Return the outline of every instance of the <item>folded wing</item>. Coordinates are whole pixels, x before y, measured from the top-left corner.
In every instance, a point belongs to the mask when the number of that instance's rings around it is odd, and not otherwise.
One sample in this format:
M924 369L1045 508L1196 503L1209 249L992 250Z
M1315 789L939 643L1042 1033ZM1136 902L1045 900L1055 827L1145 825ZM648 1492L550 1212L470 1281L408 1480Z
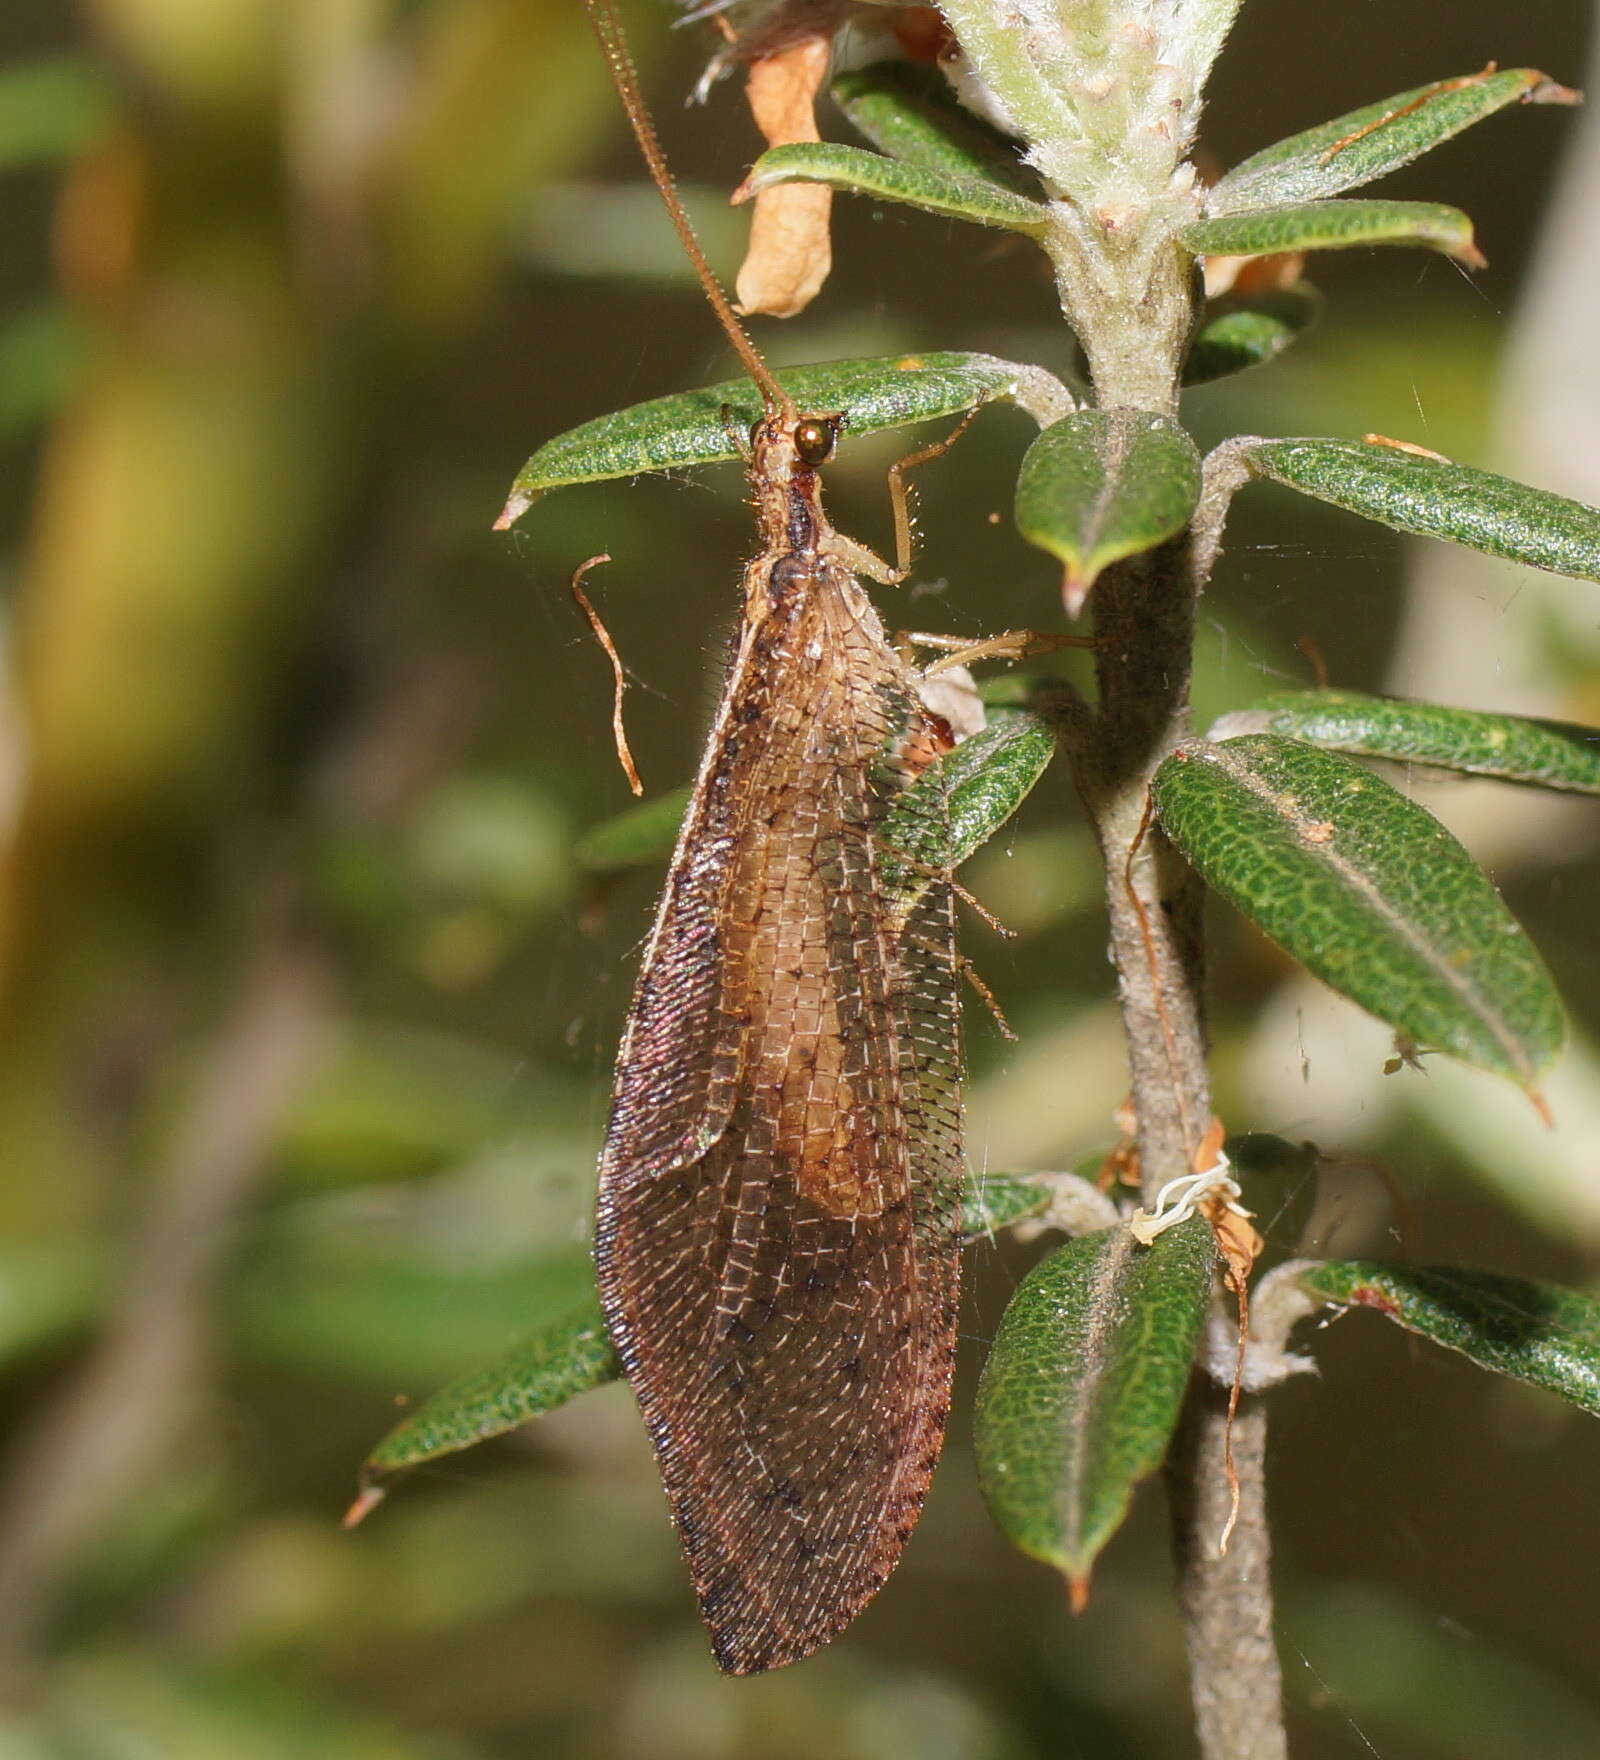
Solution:
M887 893L876 829L931 752L929 718L859 585L839 565L819 558L813 578L744 634L672 869L619 1062L613 1116L602 1164L597 1257L606 1316L650 1431L719 1664L749 1673L803 1657L847 1624L888 1576L919 1513L947 1418L958 1276L959 1042L950 889L934 874L908 917Z

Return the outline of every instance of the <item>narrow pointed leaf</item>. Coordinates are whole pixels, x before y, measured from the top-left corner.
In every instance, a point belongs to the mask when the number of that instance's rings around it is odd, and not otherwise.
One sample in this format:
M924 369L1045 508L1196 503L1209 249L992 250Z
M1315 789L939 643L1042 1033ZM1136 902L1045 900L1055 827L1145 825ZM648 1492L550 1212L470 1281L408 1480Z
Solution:
M1006 1310L980 1382L976 1418L980 1485L992 1518L1014 1546L1066 1573L1080 1605L1095 1559L1125 1518L1135 1486L1160 1465L1177 1419L1203 1323L1215 1259L1209 1225L1194 1217L1141 1248L1123 1225L1074 1240L1047 1257L1024 1279Z
M1020 161L1020 146L961 106L943 77L932 69L900 60L888 60L842 74L833 81L830 92L853 126L880 152L926 169L1003 186L1013 193L1035 201L1040 198L1039 182Z
M1321 297L1309 284L1301 283L1289 288L1221 299L1211 305L1192 344L1183 369L1183 383L1188 387L1211 382L1271 361L1312 325L1321 310Z
M1256 474L1403 532L1445 540L1554 573L1600 582L1600 509L1495 474L1379 442L1318 439L1257 440L1244 454Z
M1193 515L1200 489L1200 459L1193 442L1180 425L1166 417L1134 410L1085 410L1046 427L1025 454L1016 487L1015 518L1021 536L1065 563L1064 592L1069 612L1075 614L1101 571L1114 561L1148 550L1180 533Z
M740 200L787 182L821 183L838 190L905 204L936 214L1039 236L1049 220L1047 207L1001 184L831 142L800 142L771 148L756 161L738 193Z
M1361 199L1312 202L1294 206L1253 209L1191 223L1179 232L1183 243L1197 255L1254 255L1388 245L1411 245L1438 251L1472 267L1483 267L1484 259L1475 245L1471 219L1458 209L1437 203Z
M1486 876L1440 822L1365 768L1339 755L1266 733L1215 743L1193 741L1179 748L1159 769L1153 791L1159 824L1205 881L1311 972L1419 1045L1440 1049L1529 1088L1558 1051L1565 1035L1562 1008L1544 964Z
M760 394L748 377L651 400L589 421L544 443L529 459L515 481L501 524L509 525L541 494L553 488L739 458L739 444L762 413ZM992 400L1016 397L1034 370L982 354L937 352L832 362L779 371L777 377L804 412L843 414L850 432L868 433L961 413Z
M578 1306L538 1328L485 1368L461 1377L422 1403L377 1445L362 1468L362 1484L369 1487L396 1470L463 1449L511 1430L585 1392L617 1378L621 1371L603 1323L597 1296L590 1296Z
M1593 1414L1600 1415L1600 1302L1553 1284L1472 1269L1378 1261L1310 1262L1296 1279L1307 1291L1339 1304L1372 1308L1408 1330L1464 1355L1483 1368L1542 1388Z
M1542 788L1593 795L1600 794L1600 728L1327 689L1270 696L1259 711L1246 712L1238 719L1256 729L1306 741L1320 747L1371 757L1413 763Z
M1478 73L1399 93L1271 145L1234 167L1208 194L1208 209L1214 215L1316 200L1368 182L1397 169L1512 102L1573 103L1578 97L1533 68Z

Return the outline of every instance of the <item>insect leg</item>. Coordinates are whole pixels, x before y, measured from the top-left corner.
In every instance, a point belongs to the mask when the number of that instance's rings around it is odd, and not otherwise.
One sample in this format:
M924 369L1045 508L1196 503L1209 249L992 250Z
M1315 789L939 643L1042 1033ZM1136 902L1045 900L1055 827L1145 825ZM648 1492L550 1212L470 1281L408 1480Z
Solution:
M724 402L720 410L720 417L724 432L737 455L748 464L752 455L751 441L745 426L739 421L732 406Z
M991 989L979 975L974 962L958 952L955 956L955 966L985 1005L1003 1038L1012 1043L1018 1042L1019 1036L1011 1027ZM938 951L930 945L914 937L908 937L906 944L922 948L927 951ZM971 902L970 895L963 892L962 896ZM1002 929L1002 933L1011 933Z
M942 439L906 455L889 468L888 483L894 521L896 562L892 567L865 546L838 533L829 534L829 548L852 572L863 575L881 585L898 585L911 573L913 545L912 519L906 473L950 449L976 418L978 409L966 413L956 427Z
M888 486L895 527L895 567L889 585L905 580L911 571L913 542L910 492L906 477L910 471L950 450L964 434L979 412L975 407L944 438L910 453L891 466L888 472Z
M964 637L906 631L900 639L911 645L945 651L942 658L923 670L923 676L933 676L952 668L990 659L1001 659L1011 662L1068 648L1092 649L1098 645L1097 638L1015 629L977 642Z

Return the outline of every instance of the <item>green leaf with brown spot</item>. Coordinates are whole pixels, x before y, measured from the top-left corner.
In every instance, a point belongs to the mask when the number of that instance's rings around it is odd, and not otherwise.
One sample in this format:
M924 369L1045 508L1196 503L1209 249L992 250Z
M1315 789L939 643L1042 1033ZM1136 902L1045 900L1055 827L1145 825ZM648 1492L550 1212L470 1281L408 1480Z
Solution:
M1419 1045L1444 1050L1476 1066L1506 1075L1529 1091L1563 1044L1566 1023L1545 963L1486 877L1442 824L1367 769L1343 756L1266 733L1220 742L1188 741L1161 765L1152 791L1159 824L1204 880L1308 970Z
M1057 729L1048 717L1030 710L996 710L986 726L969 736L916 780L891 807L877 833L885 847L879 877L886 891L908 902L925 892L933 874L955 870L1003 827L1037 783L1057 751Z
M1472 1269L1359 1260L1310 1262L1297 1272L1296 1281L1307 1291L1332 1303L1368 1308L1494 1372L1544 1389L1589 1412L1600 1416L1600 1301L1553 1284Z
M976 1419L980 1485L991 1515L1004 1535L1022 1551L1063 1571L1081 1605L1095 1560L1125 1518L1136 1485L1160 1465L1178 1417L1203 1325L1215 1259L1209 1225L1193 1217L1143 1248L1123 1225L1071 1241L1041 1262L1023 1281L1005 1312L980 1383Z
M1358 109L1269 146L1233 168L1207 194L1208 211L1215 215L1321 199L1384 176L1513 102L1571 104L1579 97L1532 67L1498 71L1490 70L1409 90Z
M1021 536L1066 564L1062 590L1069 614L1075 616L1102 570L1117 560L1149 550L1182 532L1193 515L1200 490L1200 458L1192 440L1178 423L1162 415L1126 409L1078 411L1044 429L1025 454L1016 487L1015 518Z

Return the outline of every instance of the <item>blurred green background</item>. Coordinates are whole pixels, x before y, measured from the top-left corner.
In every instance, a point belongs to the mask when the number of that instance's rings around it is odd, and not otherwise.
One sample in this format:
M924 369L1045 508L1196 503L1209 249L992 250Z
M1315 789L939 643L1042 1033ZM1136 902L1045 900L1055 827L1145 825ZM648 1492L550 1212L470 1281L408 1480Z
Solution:
M1188 1752L1186 1696L1159 1494L1146 1495L1076 1621L1051 1574L1007 1553L979 1506L963 1415L904 1567L848 1636L805 1666L752 1683L713 1673L627 1391L593 1393L520 1435L414 1476L354 1535L337 1528L361 1457L406 1403L495 1353L578 1290L612 1053L657 875L584 880L576 840L628 801L610 746L610 675L564 589L575 562L609 549L590 586L635 677L629 728L649 788L682 782L701 739L747 531L737 472L561 493L506 539L488 527L532 445L593 413L727 374L725 352L641 180L579 7L557 0L12 0L0 12L0 558L8 681L0 705L0 1354L8 1451L0 1467L0 1760L342 1760L1151 1758ZM1600 1753L1599 1430L1358 1316L1316 1337L1322 1372L1277 1397L1273 1452L1282 1652L1301 1760L1576 1760ZM1399 1183L1414 1253L1588 1284L1600 1246L1600 976L1594 956L1596 812L1415 778L1416 791L1488 860L1566 986L1578 1043L1552 1085L1556 1132L1489 1080L1438 1066L1384 1078L1385 1037L1218 912L1214 959L1220 1103L1230 1126L1314 1140L1323 1152L1253 1193L1275 1249L1395 1250ZM1389 186L1468 207L1493 267L1473 280L1434 256L1357 252L1316 266L1330 314L1283 364L1192 396L1197 432L1387 432L1600 501L1600 406L1591 291L1600 275L1600 136L1570 111L1498 117ZM1204 620L1203 715L1327 670L1335 683L1600 719L1600 600L1593 589L1433 551L1263 488L1242 499ZM971 1157L994 1168L1064 1167L1110 1146L1121 1081L1095 876L1069 782L1058 773L964 878L1019 936L967 938L1022 1042L972 1011ZM1499 60L1583 80L1589 19L1581 0L1252 3L1216 79L1205 142L1221 162L1372 97ZM952 346L1065 365L1045 272L1026 247L900 211L839 202L836 279L805 319L761 331L779 361ZM1000 522L1027 423L996 412L926 476L919 583L887 603L892 624L980 632L1059 617L1051 565ZM682 108L707 46L646 0L629 8L664 132L718 263L732 270L740 223L720 202L756 149L734 87ZM883 543L889 438L855 443L831 481L840 527ZM1035 1248L971 1255L968 1372Z

